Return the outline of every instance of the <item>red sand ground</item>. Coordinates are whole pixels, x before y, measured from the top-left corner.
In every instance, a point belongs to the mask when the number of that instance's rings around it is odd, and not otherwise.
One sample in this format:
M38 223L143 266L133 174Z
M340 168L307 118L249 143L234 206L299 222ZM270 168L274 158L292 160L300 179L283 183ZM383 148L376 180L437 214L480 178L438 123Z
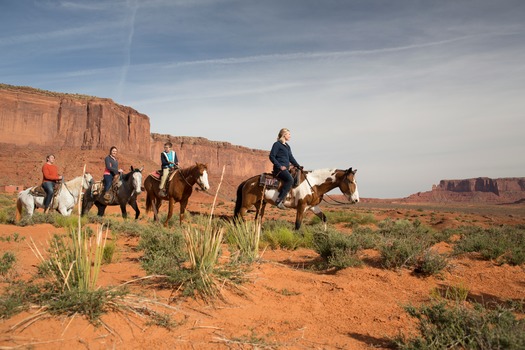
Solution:
M110 313L102 317L103 325L96 326L81 317L44 317L23 326L19 324L40 311L36 308L0 322L0 349L269 349L387 349L390 337L415 331L415 323L403 310L404 305L430 302L433 289L460 286L470 289L469 299L481 301L523 300L525 293L525 271L523 267L499 266L492 262L479 260L473 255L451 259L449 270L440 277L419 278L408 270L392 271L381 268L378 263L378 253L374 251L363 252L364 266L328 273L319 273L308 269L308 265L319 258L313 250L300 249L295 251L281 250L265 250L260 263L254 263L249 282L243 285L244 296L225 290L226 301L212 305L190 298L173 297L172 291L150 284L130 283L132 293L170 305L169 309L158 306L159 311L168 312L181 324L169 330L148 324L146 318L124 313ZM525 224L524 205L508 207L451 206L378 204L361 204L343 209L374 216L378 221L386 218L416 220L438 229L470 225ZM13 237L14 232L26 238L20 242L0 240L0 251L13 251L17 256L16 272L25 278L35 272L38 261L27 244L30 237L45 251L45 242L54 233L64 231L46 224L27 227L0 224L0 237ZM118 239L118 250L114 263L102 266L100 285L117 285L146 276L137 259L142 255L135 250L139 240L123 237ZM197 193L190 200L189 210L208 214L213 197ZM291 210L284 212L268 207L266 219L279 218L293 221L294 214ZM230 215L234 204L219 202L214 215ZM442 252L451 251L448 244L440 243L437 248ZM351 229L339 225L338 230L351 233ZM117 215L119 209L111 208L108 215ZM160 209L166 212L166 204Z

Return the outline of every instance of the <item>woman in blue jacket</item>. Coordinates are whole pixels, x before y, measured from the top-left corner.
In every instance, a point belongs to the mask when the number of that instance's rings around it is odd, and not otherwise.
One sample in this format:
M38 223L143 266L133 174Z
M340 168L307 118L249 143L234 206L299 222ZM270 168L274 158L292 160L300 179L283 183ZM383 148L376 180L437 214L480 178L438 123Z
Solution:
M275 203L279 209L286 209L283 203L283 201L292 187L294 181L292 176L289 171L290 164L300 169L300 166L293 156L291 148L287 142L290 140L291 136L290 132L287 128L283 128L279 132L277 140L273 145L269 157L270 160L273 164L273 175L279 178L284 183Z

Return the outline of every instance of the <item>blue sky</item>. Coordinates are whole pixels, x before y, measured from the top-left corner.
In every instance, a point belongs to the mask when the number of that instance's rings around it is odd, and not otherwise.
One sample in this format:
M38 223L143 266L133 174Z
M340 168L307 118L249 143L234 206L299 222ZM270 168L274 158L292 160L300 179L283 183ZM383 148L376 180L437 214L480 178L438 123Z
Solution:
M112 99L149 116L152 132L183 136L198 136L252 148L269 150L280 128L287 127L292 131L291 145L296 159L307 169L357 167L361 197L395 198L430 189L442 179L459 179L484 176L496 178L525 176L525 0L427 0L345 0L159 0L101 1L0 0L0 83L28 86L53 91L84 94Z

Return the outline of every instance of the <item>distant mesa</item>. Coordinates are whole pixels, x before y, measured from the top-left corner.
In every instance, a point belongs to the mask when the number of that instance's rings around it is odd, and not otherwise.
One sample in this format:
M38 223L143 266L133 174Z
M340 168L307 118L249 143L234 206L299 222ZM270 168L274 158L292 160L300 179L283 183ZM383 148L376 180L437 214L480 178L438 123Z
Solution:
M486 177L457 180L441 180L438 185L433 185L431 191L421 192L412 195L402 200L408 202L473 202L480 203L482 202L496 204L516 204L523 203L525 199L525 177L498 178L494 179Z

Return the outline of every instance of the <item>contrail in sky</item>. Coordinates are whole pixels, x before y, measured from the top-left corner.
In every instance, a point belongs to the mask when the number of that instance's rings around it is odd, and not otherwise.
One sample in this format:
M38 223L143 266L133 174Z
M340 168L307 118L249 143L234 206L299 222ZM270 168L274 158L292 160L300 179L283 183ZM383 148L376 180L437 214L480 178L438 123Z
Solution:
M128 6L131 10L131 12L128 24L129 28L129 32L126 47L126 55L124 64L122 68L121 77L118 89L117 96L121 99L125 83L127 79L127 76L130 64L131 57L131 48L133 40L135 19L138 8L138 0L128 0Z

